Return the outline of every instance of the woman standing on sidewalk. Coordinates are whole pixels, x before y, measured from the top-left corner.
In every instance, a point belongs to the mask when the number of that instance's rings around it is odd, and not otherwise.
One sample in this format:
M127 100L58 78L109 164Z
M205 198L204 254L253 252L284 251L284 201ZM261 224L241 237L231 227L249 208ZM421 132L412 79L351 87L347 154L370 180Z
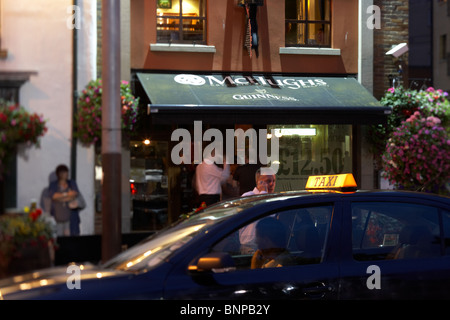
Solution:
M52 200L51 213L54 217L57 223L57 235L59 236L80 235L80 230L79 225L80 223L79 210L85 207L83 201L76 182L68 179L69 170L66 165L62 164L56 168L56 172L57 180L52 182L49 187L49 194Z

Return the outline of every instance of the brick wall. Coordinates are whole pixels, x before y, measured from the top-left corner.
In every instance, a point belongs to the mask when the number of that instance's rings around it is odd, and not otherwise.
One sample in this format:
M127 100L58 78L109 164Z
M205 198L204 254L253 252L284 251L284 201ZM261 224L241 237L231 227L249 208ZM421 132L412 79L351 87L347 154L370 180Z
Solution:
M380 6L381 12L381 29L374 29L374 96L379 99L390 86L388 75L397 75L398 67L398 60L392 56L386 56L386 52L390 50L392 46L404 42L408 43L409 31L408 32L409 16L409 0L374 0L374 5ZM408 66L408 52L401 57Z
M102 2L103 1L99 0L97 2L97 77L101 79L102 73L102 5L101 7Z

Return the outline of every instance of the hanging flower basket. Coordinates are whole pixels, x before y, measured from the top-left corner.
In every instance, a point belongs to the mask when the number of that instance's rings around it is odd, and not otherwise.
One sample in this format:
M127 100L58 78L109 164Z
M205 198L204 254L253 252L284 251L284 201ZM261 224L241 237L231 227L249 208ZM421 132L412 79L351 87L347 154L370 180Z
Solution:
M76 136L84 145L91 145L99 142L101 138L101 127L102 121L101 117L102 111L102 80L100 79L90 81L86 87L82 92L78 100L78 110L76 116ZM132 93L129 83L126 81L121 81L120 89L121 101L121 116L123 134L131 134L135 128L139 98L135 98Z
M17 149L18 145L23 144L30 146L34 145L38 147L40 146L39 138L47 132L46 122L42 116L35 113L30 113L24 108L16 104L0 99L0 176L3 174L2 169L5 165L7 160L12 156Z

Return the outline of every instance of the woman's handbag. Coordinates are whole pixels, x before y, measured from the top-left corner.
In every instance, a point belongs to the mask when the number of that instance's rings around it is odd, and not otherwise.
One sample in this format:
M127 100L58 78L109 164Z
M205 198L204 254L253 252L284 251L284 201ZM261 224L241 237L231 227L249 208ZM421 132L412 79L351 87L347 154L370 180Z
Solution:
M78 194L76 198L68 203L68 207L71 209L83 210L86 206L86 203L83 196L79 191Z

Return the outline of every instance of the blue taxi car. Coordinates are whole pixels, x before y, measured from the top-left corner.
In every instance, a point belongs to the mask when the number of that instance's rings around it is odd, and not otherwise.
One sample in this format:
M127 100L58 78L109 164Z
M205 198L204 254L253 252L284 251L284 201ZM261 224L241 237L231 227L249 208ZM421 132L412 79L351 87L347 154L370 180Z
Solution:
M422 193L394 191L360 191L347 187L355 187L352 175L312 176L308 181L308 191L269 194L240 198L219 203L178 222L122 253L103 265L74 265L42 270L0 281L0 299L286 299L439 299L447 297L450 284L450 198Z

